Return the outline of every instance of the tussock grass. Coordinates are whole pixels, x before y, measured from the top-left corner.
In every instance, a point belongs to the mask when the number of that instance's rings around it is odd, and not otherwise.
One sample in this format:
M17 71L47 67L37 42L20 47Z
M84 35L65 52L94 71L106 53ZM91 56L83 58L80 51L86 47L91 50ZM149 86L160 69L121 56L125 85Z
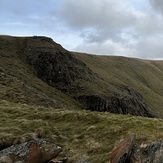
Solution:
M0 123L0 140L7 139L6 142L12 139L15 139L11 141L19 142L38 137L42 137L49 141L56 143L63 147L64 152L68 157L70 162L76 162L80 160L90 160L90 162L109 162L110 158L111 152L116 144L127 135L132 133L136 135L137 140L139 144L144 144L161 139L162 139L163 135L163 120L159 119L153 119L140 117L136 117L128 115L119 115L108 113L103 113L80 110L55 109L35 106L26 105L13 103L5 101L0 101L0 110L1 114Z

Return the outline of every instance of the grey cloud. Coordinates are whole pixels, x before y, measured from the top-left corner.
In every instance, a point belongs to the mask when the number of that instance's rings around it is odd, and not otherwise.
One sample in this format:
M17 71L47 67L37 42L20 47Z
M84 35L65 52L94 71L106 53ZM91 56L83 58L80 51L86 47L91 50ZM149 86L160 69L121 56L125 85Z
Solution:
M73 49L75 51L85 52L88 53L92 54L107 55L126 55L132 57L134 57L135 52L134 49L128 47L128 48L123 45L123 44L111 41L105 41L107 42L96 43L86 44L82 44Z
M163 1L161 0L150 0L151 3L153 7L157 10L158 10L163 13Z
M142 1L122 0L58 0L11 0L0 0L0 13L1 33L9 34L13 33L16 35L24 34L31 35L45 35L53 37L54 41L59 40L59 43L65 45L68 50L74 50L98 54L125 55L134 57L153 58L163 58L162 48L163 42L163 0L144 0Z
M119 0L109 0L111 1L105 0L98 1L92 0L88 0L90 1L84 0L78 1L74 0L64 1L63 11L62 9L61 13L60 18L64 20L69 27L74 29L75 30L81 30L81 36L84 36L85 40L89 42L95 42L104 41L108 39L108 38L112 39L117 37L122 30L131 26L131 24L134 24L135 16L131 11L129 8L124 8L128 6L127 5L127 3L125 6L125 3ZM91 29L92 30L87 30L87 29Z
M142 58L148 58L152 59L157 58L162 58L163 60L163 45L162 47L163 41L162 43L163 34L162 36L154 37L155 36L151 37L150 37L139 40L138 44L136 45L137 47L136 46L137 52L134 54Z
M64 21L66 27L72 30L76 31L80 31L80 37L84 39L84 43L76 47L75 50L82 51L99 54L110 54L117 55L119 52L119 55L137 56L147 58L158 57L162 57L162 49L161 44L163 44L163 39L159 38L158 40L159 35L163 35L163 19L160 15L155 13L151 8L143 11L137 10L131 6L129 4L127 0L122 1L120 0L103 0L99 1L93 0L84 0L78 1L74 0L64 1L63 9L59 15L60 19ZM151 4L157 6L163 4L162 1L151 0Z

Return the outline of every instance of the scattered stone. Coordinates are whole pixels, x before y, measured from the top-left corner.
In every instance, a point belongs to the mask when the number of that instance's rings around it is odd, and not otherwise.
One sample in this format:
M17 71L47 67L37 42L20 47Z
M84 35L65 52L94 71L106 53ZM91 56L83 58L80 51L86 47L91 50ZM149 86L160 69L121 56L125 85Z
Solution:
M146 162L151 163L163 163L163 141L157 141L159 142L154 142L150 144L145 148L142 148L141 151L141 162L145 162L146 163Z
M33 140L36 140L44 137L45 134L43 129L39 128L40 129L35 130L35 132L29 133L27 133L23 135L19 136L15 136L11 134L4 134L4 136L2 132L2 135L0 135L0 150L2 150L13 145L19 144Z
M0 162L3 163L11 163L15 162L24 163L42 163L47 162L58 155L62 150L60 149L62 148L54 144L52 144L41 139L37 139L39 140L34 140L27 142L19 144L13 145L1 151L0 152Z

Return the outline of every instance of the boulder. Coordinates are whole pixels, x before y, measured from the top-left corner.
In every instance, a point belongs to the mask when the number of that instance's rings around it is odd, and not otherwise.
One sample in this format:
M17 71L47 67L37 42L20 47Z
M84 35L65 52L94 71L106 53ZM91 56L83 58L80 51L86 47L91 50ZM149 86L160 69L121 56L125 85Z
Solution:
M163 141L159 141L157 142L153 142L146 147L141 149L141 154L140 152L141 158L141 162L156 163L163 163Z
M133 150L134 152L135 144L135 135L131 135L129 136L122 141L114 150L112 153L111 159L111 163L123 163L130 162L130 159L132 155Z
M126 138L113 150L111 158L111 163L163 163L163 141L161 141L153 142L149 144L144 147L144 145L139 146L136 144L135 137L136 136L132 135Z
M0 162L3 163L17 163L15 162L24 163L43 163L47 162L58 155L62 150L60 149L62 148L56 145L45 141L41 139L36 139L38 140L31 140L31 141L19 144L13 145L1 151L0 152Z

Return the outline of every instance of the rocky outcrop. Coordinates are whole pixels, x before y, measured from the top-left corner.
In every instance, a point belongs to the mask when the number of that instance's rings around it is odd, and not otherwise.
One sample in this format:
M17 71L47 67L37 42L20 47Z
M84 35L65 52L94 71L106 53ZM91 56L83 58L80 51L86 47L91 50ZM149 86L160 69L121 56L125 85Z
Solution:
M138 146L136 142L135 137L134 135L130 135L130 136L126 138L113 150L111 158L111 163L162 163L163 161L163 141L153 142L151 144L147 145Z
M60 147L56 145L45 141L40 139L36 140L34 140L27 142L19 144L13 145L1 151L0 152L0 162L3 163L24 163L44 163L50 161L51 159L56 157L62 151L61 147Z
M23 60L34 67L37 73L37 76L50 85L55 87L65 92L68 92L70 87L74 84L74 81L79 80L83 80L90 81L91 78L93 78L93 74L91 70L87 67L85 63L75 58L72 53L66 50L52 40L52 39L44 37L30 37L32 38L25 39L23 44L24 44L24 48L18 50L18 52Z
M140 149L139 155L141 155L138 157L141 157L141 162L156 163L162 163L163 161L163 141L157 141L159 142L154 142L148 145L147 147Z
M14 58L19 59L24 62L23 63L27 64L28 68L30 68L37 77L41 79L47 83L51 86L53 86L67 93L71 93L71 88L75 83L75 81L81 80L90 81L94 79L96 75L94 74L90 68L88 68L84 62L78 59L70 52L65 49L60 45L55 42L50 38L41 36L25 37L16 37L4 36L0 36L0 43L1 41L0 50L0 56L5 58L9 58L13 57Z
M139 92L128 86L126 86L125 85L124 90L127 91L127 95L128 95L137 99L140 101L144 102L144 98L143 97Z
M80 102L84 103L87 109L93 111L110 112L118 114L129 114L137 116L152 117L157 117L157 115L153 114L144 103L136 98L127 96L125 97L114 97L116 96L110 97L95 95L91 95L93 96L81 96L77 98Z
M135 146L135 136L133 135L129 135L131 136L128 136L125 140L120 143L112 153L112 156L111 163L127 163L131 162L130 159L131 161L131 156L134 150Z

